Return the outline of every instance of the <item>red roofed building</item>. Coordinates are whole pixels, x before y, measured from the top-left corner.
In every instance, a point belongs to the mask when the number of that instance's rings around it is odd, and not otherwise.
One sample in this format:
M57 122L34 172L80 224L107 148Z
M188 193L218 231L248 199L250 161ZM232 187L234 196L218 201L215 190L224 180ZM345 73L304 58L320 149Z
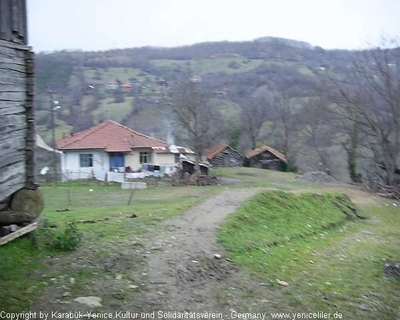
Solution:
M221 143L206 151L205 155L208 162L214 167L237 167L242 165L242 155L238 152L225 143Z
M186 152L188 154L193 153L190 149L173 146L170 146L167 142L153 138L110 120L108 120L95 126L67 137L57 140L56 144L58 150L62 151L62 161L61 166L63 173L70 172L79 172L83 174L91 174L96 176L96 171L100 171L104 172L113 171L123 172L128 167L132 170L137 170L142 168L142 164L147 164L155 166L174 166L179 160L179 155Z
M246 154L246 158L249 159L250 165L252 167L274 170L279 171L287 171L287 161L285 155L280 152L269 146L263 146L250 151Z
M126 82L120 85L120 87L122 92L126 93L130 93L132 91L133 87L131 83L130 82Z

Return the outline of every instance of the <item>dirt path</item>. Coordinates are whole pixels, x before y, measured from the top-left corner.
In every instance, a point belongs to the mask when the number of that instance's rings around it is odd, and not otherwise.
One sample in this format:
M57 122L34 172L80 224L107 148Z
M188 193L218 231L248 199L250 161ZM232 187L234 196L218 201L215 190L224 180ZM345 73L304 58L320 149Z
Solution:
M97 243L91 243L64 258L48 259L48 263L54 266L54 275L40 275L47 284L43 295L32 307L33 311L87 311L93 309L74 300L79 296L94 296L101 299L101 306L94 309L104 312L131 311L149 312L168 311L194 311L201 312L210 311L223 313L228 320L233 310L240 313L257 312L278 312L291 309L288 305L288 299L284 295L290 287L278 289L272 288L267 284L262 284L240 271L226 256L223 247L217 243L216 232L227 216L236 211L241 204L259 192L266 189L249 188L241 189L232 189L226 188L223 192L191 208L182 214L165 222L154 230L149 230L145 237L120 238L103 244L101 249ZM351 190L351 197L359 202L375 201L371 196L358 190ZM77 282L73 286L70 280L79 274ZM297 193L311 190L298 189L291 191Z
M237 209L239 205L261 190L255 189L234 189L226 190L220 194L203 202L189 210L184 214L165 223L163 232L153 240L148 249L150 253L148 261L149 292L146 297L146 303L152 310L193 311L205 311L205 310L228 313L240 305L248 305L242 312L247 311L253 307L246 304L246 296L251 291L251 303L254 307L258 300L254 298L253 292L263 288L259 284L255 284L249 279L241 274L224 255L223 248L216 242L216 230L226 217ZM263 304L267 303L271 293L263 294ZM221 255L221 258L216 258L215 254Z
M254 188L238 189L227 189L223 192L191 208L184 213L163 223L157 232L151 230L144 238L132 237L110 242L101 248L95 243L89 243L85 247L62 258L48 259L47 263L52 265L53 275L38 274L47 284L42 296L31 307L32 311L52 312L87 311L93 310L114 313L119 311L140 312L176 311L221 312L229 319L232 311L243 312L273 312L287 309L287 303L278 291L262 285L253 279L239 271L230 260L225 257L224 249L217 243L216 231L228 215L235 212L238 206L262 190ZM91 307L75 301L77 296L93 296L101 299L101 307ZM79 274L83 275L85 279L79 278L74 285L70 280ZM221 258L215 258L214 254L219 254Z

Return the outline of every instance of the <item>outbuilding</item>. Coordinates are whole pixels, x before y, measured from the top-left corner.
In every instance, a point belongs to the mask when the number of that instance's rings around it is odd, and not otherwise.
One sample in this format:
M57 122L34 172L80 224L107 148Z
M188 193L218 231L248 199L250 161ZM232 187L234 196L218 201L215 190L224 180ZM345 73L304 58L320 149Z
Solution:
M205 155L208 162L214 167L238 167L242 165L242 155L234 149L229 146L229 145L225 143L221 143L206 151Z
M250 151L246 155L246 157L249 161L250 166L255 168L268 169L278 171L287 171L287 161L285 155L280 152L269 146L263 146Z

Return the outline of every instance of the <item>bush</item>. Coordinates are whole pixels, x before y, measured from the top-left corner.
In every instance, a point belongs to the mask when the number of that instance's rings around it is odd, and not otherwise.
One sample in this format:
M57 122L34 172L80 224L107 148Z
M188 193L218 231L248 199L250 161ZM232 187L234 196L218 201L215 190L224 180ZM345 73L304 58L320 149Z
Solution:
M46 227L39 231L35 238L36 245L43 244L50 249L54 249L60 251L71 251L76 249L81 243L82 239L82 235L77 226L75 222L68 222L64 229L53 229Z

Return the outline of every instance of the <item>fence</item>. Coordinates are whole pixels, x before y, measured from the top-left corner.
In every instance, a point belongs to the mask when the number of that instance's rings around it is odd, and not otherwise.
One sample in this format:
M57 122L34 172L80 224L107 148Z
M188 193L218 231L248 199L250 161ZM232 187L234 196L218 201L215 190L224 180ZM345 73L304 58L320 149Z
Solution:
M133 203L140 198L139 194L139 190L122 190L119 183L95 181L83 180L81 181L74 181L60 182L56 184L53 182L45 182L41 183L41 189L45 199L45 207L51 211L61 212L73 210L74 208L81 207L93 207L116 206L124 206Z

